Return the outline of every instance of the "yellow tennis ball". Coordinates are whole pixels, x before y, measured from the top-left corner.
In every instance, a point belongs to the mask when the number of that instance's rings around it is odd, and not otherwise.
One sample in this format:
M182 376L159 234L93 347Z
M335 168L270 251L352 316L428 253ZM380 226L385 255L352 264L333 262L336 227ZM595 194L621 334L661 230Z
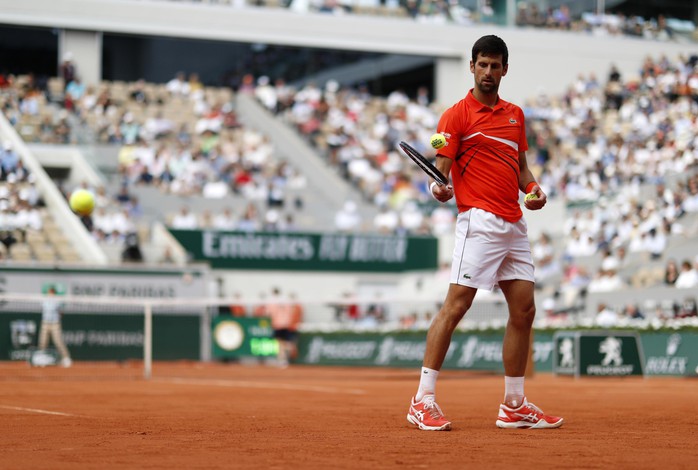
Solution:
M69 201L69 205L74 212L82 216L90 215L94 208L95 202L93 194L91 192L84 189L78 189L71 194Z
M430 140L431 146L435 149L440 149L446 145L446 139L444 135L440 133L436 133L431 136Z
M528 195L527 193L524 199L526 201L536 199L538 199L538 196L534 193L529 193Z

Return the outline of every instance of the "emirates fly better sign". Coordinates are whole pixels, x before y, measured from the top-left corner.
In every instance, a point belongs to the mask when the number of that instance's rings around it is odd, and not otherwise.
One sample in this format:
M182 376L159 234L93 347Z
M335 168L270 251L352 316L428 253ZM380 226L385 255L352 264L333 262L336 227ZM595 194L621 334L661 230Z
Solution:
M190 254L193 260L209 262L213 269L253 269L315 271L340 271L401 272L415 270L437 269L438 264L438 243L435 237L413 237L393 235L341 234L322 234L287 232L231 232L211 230L170 230L173 235Z

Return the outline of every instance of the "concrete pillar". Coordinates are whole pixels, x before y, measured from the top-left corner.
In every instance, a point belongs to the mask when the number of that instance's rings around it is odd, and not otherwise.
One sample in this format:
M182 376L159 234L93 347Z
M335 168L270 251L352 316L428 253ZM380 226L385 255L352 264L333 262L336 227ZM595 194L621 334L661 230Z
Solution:
M507 0L506 5L506 16L505 25L508 27L512 27L516 25L517 4L516 0Z
M60 31L58 46L59 55L58 60L58 64L62 63L67 54L72 55L72 59L76 66L77 73L85 85L98 85L102 78L102 33L95 31L88 31L64 29Z
M437 58L435 64L435 75L434 79L435 87L435 102L445 106L449 106L457 102L466 96L467 92L472 86L472 77L469 70L469 52L465 52L463 56L459 59L447 58Z

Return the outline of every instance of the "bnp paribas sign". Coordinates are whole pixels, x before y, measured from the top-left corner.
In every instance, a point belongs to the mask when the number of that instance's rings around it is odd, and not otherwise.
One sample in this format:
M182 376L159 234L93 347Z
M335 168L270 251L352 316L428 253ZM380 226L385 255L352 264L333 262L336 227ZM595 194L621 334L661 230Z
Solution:
M426 236L422 237L354 234L326 234L283 232L233 232L210 230L180 230L170 229L171 233L182 245L194 260L208 262L212 268L223 269L290 270L310 271L401 272L413 270L434 269L438 266L438 243L436 238Z

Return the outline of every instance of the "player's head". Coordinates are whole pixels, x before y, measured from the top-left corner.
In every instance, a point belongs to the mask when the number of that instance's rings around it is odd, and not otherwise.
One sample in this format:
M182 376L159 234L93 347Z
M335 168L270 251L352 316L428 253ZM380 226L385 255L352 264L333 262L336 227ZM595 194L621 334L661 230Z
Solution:
M475 81L475 87L479 93L490 95L496 95L498 91L499 85L502 77L506 75L508 68L508 50L506 45L502 39L494 35L482 36L475 43L472 50L472 58L470 62L470 71L473 73Z
M499 37L495 35L486 35L477 40L474 44L472 50L471 61L475 62L480 55L495 58L501 55L501 60L502 66L508 66L508 49L506 43Z

